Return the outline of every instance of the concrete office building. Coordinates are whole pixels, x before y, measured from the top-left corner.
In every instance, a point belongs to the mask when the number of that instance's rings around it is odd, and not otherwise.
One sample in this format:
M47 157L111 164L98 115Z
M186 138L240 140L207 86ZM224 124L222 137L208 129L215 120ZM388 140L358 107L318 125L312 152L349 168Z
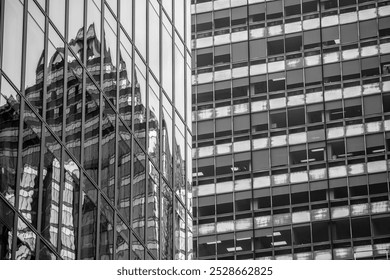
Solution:
M190 99L190 4L183 1L122 1L79 0L45 1L26 0L22 1L0 0L0 47L0 90L0 259L192 259L191 132L188 126L191 114Z
M389 259L390 239L390 211L389 188L390 154L390 1L348 0L193 0L191 7L192 16L193 80L193 131L194 251L199 259Z

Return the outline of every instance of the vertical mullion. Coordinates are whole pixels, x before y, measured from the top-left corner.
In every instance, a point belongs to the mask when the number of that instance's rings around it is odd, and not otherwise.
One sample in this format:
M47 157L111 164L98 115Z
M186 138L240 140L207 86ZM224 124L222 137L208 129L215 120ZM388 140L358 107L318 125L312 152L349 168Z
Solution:
M162 54L163 56L162 43L163 38L162 29L162 17L163 13L162 8L162 4L159 3L159 32L160 36L159 45L159 84L160 82L159 89L159 106L158 104L159 110L159 121L158 126L159 136L158 134L159 140L159 151L158 149L159 157L159 171L163 170L162 165L163 167L162 154L162 123L161 121L163 117L162 97L163 97L162 88L162 73L163 68L162 65ZM159 172L160 176L159 177L159 195L160 199L159 212L159 221L160 225L159 230L159 252L158 259L162 260L162 238L163 234L162 223L161 216L162 218L163 200L163 175Z
M135 19L135 0L132 0L132 14L131 18L132 22L132 28L131 32L132 44L131 54L132 58L131 63L132 61L131 70L131 122L130 126L131 130L131 137L130 141L131 151L130 160L131 158L130 174L131 182L135 181L134 180L134 136L134 98L135 84L134 86L135 76L134 72L135 70L135 42L134 37L135 33L134 29ZM130 257L131 260L134 254L132 249L133 233L132 220L133 222L133 211L132 213L134 191L133 184L131 184L130 197L130 229L131 227L129 239Z

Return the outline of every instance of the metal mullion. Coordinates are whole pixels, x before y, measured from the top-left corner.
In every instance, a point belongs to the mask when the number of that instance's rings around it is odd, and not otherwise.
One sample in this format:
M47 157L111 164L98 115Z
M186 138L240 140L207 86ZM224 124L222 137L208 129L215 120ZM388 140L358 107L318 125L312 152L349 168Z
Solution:
M135 17L135 1L132 1L132 17L131 15L132 23L132 28L131 32L132 44L131 54L132 58L131 63L132 61L131 70L131 78L130 76L131 82L131 122L130 126L131 130L131 137L130 141L131 153L130 158L131 162L130 167L130 178L131 182L130 199L130 203L129 214L130 219L129 223L130 227L129 246L130 254L130 259L132 259L133 253L132 247L133 233L134 230L132 226L133 212L132 214L133 198L133 192L134 188L132 183L134 179L134 143L133 145L134 137L134 95L135 87L134 83L135 77L134 73L135 69L135 46L134 37L135 33L134 28L135 20L134 15Z
M100 173L101 165L101 156L102 147L101 149L102 137L102 128L103 104L103 100L104 102L102 90L100 90L99 93L99 123L100 123L99 128L99 138L98 143L100 143L98 146L98 178L97 178L99 189L97 200L97 211L96 238L96 242L95 255L96 259L99 259L99 253L100 225L100 219L101 197L101 171ZM103 80L104 56L103 58L104 52L104 41L103 39L105 35L104 32L104 2L105 1L101 0L101 13L100 17L101 21L101 32L100 63L100 86L103 87Z
M117 219L117 211L118 207L117 203L118 195L118 161L119 155L118 157L119 126L118 121L120 121L118 116L119 108L119 89L120 85L119 81L120 81L119 71L120 67L119 68L120 58L119 60L120 52L120 20L119 22L120 1L118 1L117 6L117 10L116 12L117 18L115 19L116 23L116 31L117 35L116 40L117 40L116 49L117 56L116 57L116 97L115 110L116 108L115 117L115 137L114 144L115 146L114 151L115 155L114 172L114 206L113 229L113 254L112 259L116 260L116 245L117 233L116 229Z
M162 90L162 69L163 71L162 62L162 54L163 56L162 43L162 6L163 5L159 4L159 32L160 36L159 45L159 94L158 92L159 98L159 112L158 110L159 116L158 130L159 132L159 148L158 152L159 158L159 175L160 173L159 180L159 203L160 201L159 208L159 241L158 239L159 246L159 250L157 258L161 260L162 258L162 240L163 232L161 227L162 223L161 216L162 218L162 212L163 188L162 190L163 184L163 176L160 172L162 169L163 160L162 162L162 145L161 147L162 139L162 123L161 121L163 117L162 109L163 111L162 103L162 99L163 95Z
M144 185L145 193L145 200L144 211L145 215L144 222L145 224L144 231L145 255L145 260L148 249L147 246L147 239L148 217L148 196L149 174L149 159L148 144L149 122L149 118L150 114L149 109L149 77L150 73L149 64L149 24L149 1L146 4L146 55L145 60L147 65L146 70L147 71L145 79L146 79L146 87L145 92L146 96L145 107L146 114L145 137L145 187Z
M1 34L4 34L4 20L5 12L4 14L5 5L4 1L0 1L0 28ZM0 71L2 68L2 62L3 44L3 37L5 36L0 36ZM1 75L1 71L0 73Z
M23 122L25 102L23 97L20 96L20 106L19 133L18 154L16 178L15 194L15 204L16 212L14 218L14 224L12 240L12 246L11 259L15 259L17 238L17 228L19 213L19 197L21 174L22 165L23 137ZM28 10L27 12L28 4L27 0L24 4L23 17L23 23L22 46L22 66L25 65L26 59L26 51L27 29L27 20ZM20 85L16 85L21 88L21 95L24 96L25 92L24 88L25 80L24 67L21 67L21 71L20 73L21 77L21 81Z

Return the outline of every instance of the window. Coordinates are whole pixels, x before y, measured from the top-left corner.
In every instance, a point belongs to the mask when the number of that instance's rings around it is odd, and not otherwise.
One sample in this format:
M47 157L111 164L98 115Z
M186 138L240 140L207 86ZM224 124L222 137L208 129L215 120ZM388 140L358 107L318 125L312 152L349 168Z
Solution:
M233 173L232 172L232 156L230 155L225 155L227 156L222 156L216 157L216 175L220 175Z
M312 226L312 230L313 242L325 242L329 241L329 237L328 222L319 222L317 223L313 223Z
M379 75L379 65L380 65L378 57L369 57L371 58L366 58L361 60L362 69L361 74L363 78L366 77Z
M268 130L268 116L266 112L262 112L258 113L255 113L251 114L252 128L252 130L253 132L266 131Z
M298 70L287 71L287 89L291 89L301 87L303 87L303 71L300 69Z
M308 184L299 184L297 185L292 185L291 188L291 203L294 204L299 204L308 203L309 201Z
M217 195L217 214L221 214L232 213L233 211L233 194L231 193L227 194L225 194Z
M274 19L282 18L283 14L282 2L281 0L277 0L279 1L268 2L266 6L267 14L267 20Z
M271 129L284 128L286 127L286 116L285 111L281 111L277 112L274 111L270 112L270 119Z
M244 153L234 154L234 166L233 168L234 172L241 172L250 171L251 169L251 154L248 152Z
M360 39L365 39L377 37L376 30L378 29L376 21L376 19L372 20L371 20L359 22L360 28Z
M287 165L287 155L288 155L287 151L287 147L281 147L279 148L275 148L271 149L271 159L272 167L281 166Z
M216 65L222 63L220 64L226 63L230 63L230 46L228 45L222 45L224 46L219 46L215 47L214 62Z
M290 52L301 51L302 49L302 36L287 36L285 40L285 45L286 53Z
M310 226L308 225L304 226L297 226L293 227L294 245L298 245L309 244L311 243L311 237Z
M206 216L215 215L215 197L213 196L209 196L207 197L199 197L199 207L198 205L199 216Z
M231 135L232 134L231 123L231 119L229 118L224 118L220 119L217 119L216 122L216 137L227 136Z
M324 82L325 84L330 83L337 82L341 80L341 68L338 62L333 64L328 64L323 66L324 76Z
M358 36L357 32L358 28L356 23L352 23L350 24L342 25L340 26L341 32L341 42L342 44L346 44L356 42L358 41Z
M361 99L359 98L356 98L352 99L347 99L343 102L345 102L344 106L345 106L344 110L345 118L349 118L360 117L362 116L362 110Z
M238 97L247 96L248 94L249 79L247 78L242 78L244 79L239 79L233 80L233 97Z
M288 126L291 127L291 126L304 125L305 123L305 112L303 107L298 107L300 108L289 108L288 111Z
M245 133L249 132L250 126L250 120L249 115L244 115L242 116L238 116L234 117L234 133Z
M349 239L350 237L350 229L349 220L339 220L337 221L333 221L332 224L332 236L333 240Z
M351 221L352 231L352 237L355 238L370 237L371 235L370 219L368 218L360 218L356 219L352 219Z
M373 135L367 135L366 138L366 149L367 155L373 154L377 154L384 153L385 151L385 147L383 134L375 134Z
M247 62L248 60L248 42L239 42L241 43L236 43L232 44L232 59L233 63L242 62Z
M313 143L309 144L308 157L308 162L319 161L323 161L324 159L325 144L322 142L316 142L318 143Z
M293 164L300 164L305 163L307 162L306 147L305 145L299 145L297 146L290 146L290 163Z
M271 206L270 197L270 189L266 188L264 189L255 189L253 190L254 204L254 208L257 209L263 209L268 208Z
M358 60L353 60L355 61L347 61L342 63L343 79L343 80L356 79L360 78L360 64Z
M212 84L205 84L203 85L199 85L197 88L197 102L199 103L204 102L208 102L213 100Z
M305 86L309 86L319 84L321 84L322 80L322 70L320 66L315 67L305 68Z
M323 105L321 104L314 104L316 105L311 105L307 106L307 122L310 123L322 122L323 120Z
M199 177L203 176L207 177L212 176L214 176L214 162L213 158L206 158L204 159L199 159L198 162L198 175Z
M299 15L301 13L301 9L300 0L291 0L289 1L285 1L285 16Z
M229 10L223 10L221 11L216 11L214 14L214 23L215 29L222 28L230 27L230 19Z
M268 86L269 92L276 91L284 90L285 88L285 76L284 72L281 73L269 74Z
M226 82L221 82L215 83L215 100L230 99L231 97L231 88L230 81L224 81Z
M213 56L212 49L208 48L209 49L202 49L197 51L197 67L213 66Z
M285 206L290 204L289 193L289 187L287 186L283 186L285 187L276 187L272 189L272 206L274 207Z
M266 57L266 40L264 39L258 39L260 40L256 40L250 41L250 58L251 60L255 60Z
M250 22L257 22L264 21L265 19L265 4L258 4L254 5L250 5L248 11L249 9L249 16Z
M284 44L283 39L279 38L269 38L267 44L268 55L274 55L283 54L284 52Z
M381 114L382 112L382 100L380 95L373 95L375 96L370 96L364 97L364 106L365 116L368 116L374 114Z
M381 37L390 35L390 17L386 17L384 18L380 18L379 21L379 36Z
M347 138L347 155L354 156L358 156L363 155L365 154L364 141L363 136L361 136L357 137Z
M332 45L339 44L339 31L338 26L334 27L331 27L322 29L322 40L323 44L327 46Z
M244 7L234 8L231 10L232 14L231 19L231 24L232 26L246 24L247 18L247 8L245 5Z
M334 120L343 119L343 110L341 101L335 101L331 102L325 103L326 109L327 120L331 120L330 121Z
M309 49L319 47L321 43L321 38L320 31L318 28L317 30L305 31L304 34L304 49Z
M214 130L214 122L211 120L208 121L198 122L198 131L197 129L198 135L198 139L200 139L213 138L214 134L213 132Z
M196 15L196 23L197 32L212 30L212 13L202 13L204 14L200 14Z
M267 150L262 150L260 151L254 151L252 154L253 166L253 170L268 170L269 168L269 151Z
M251 77L251 82L252 92L255 94L259 94L268 92L267 91L267 82L265 74L264 76L261 76Z
M336 159L345 157L345 147L344 140L337 140L328 143L328 154L330 158L328 159L336 160Z

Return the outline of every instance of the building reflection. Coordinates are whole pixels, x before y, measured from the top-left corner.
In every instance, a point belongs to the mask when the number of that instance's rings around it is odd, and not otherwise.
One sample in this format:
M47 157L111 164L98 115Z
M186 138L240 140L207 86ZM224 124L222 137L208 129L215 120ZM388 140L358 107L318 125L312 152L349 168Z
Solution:
M138 236L157 257L161 249L163 258L172 258L173 236L178 249L174 258L185 258L185 219L185 209L178 203L173 211L176 198L164 180L172 183L175 168L175 188L184 201L186 188L184 152L168 130L172 128L172 120L166 122L165 110L161 120L151 109L147 118L146 92L139 81L140 74L134 66L134 78L132 74L131 65L127 65L119 52L119 65L112 61L111 49L104 48L102 84L104 99L93 79L100 83L101 45L93 24L88 27L85 41L83 36L84 30L80 29L76 36L69 44L70 49L58 46L45 65L45 54L43 50L35 71L35 85L25 88L25 98L42 117L55 134L48 130L26 102L22 114L18 94L7 95L7 90L3 90L8 82L3 79L0 103L0 125L7 128L0 130L0 190L10 204L16 206L28 225L19 218L17 225L16 259L35 259L39 253L39 259L51 259L56 258L41 241L40 252L36 251L37 236L30 226L40 231L42 235L60 254L62 259L112 259L114 253L117 259L130 258L130 246L135 258L144 259L144 248L135 237L130 245L129 228L122 222L114 223L114 212L110 204L117 205L117 209ZM1 258L11 259L12 235L12 222L7 226L0 222ZM17 200L15 199L18 150L18 132L23 134L20 183ZM152 164L147 168L148 161L143 150L148 140L148 152L158 167L160 151L162 156L161 167L163 178ZM85 52L89 77L73 53L82 61ZM94 185L99 185L99 178L102 193L109 199L102 198L98 205L98 192ZM116 96L119 97L119 112L126 125L118 118L115 110ZM131 129L133 124L136 141L132 141L132 135L126 126ZM89 176L81 176L80 164ZM99 246L99 256L95 256L97 246ZM62 139L64 146L60 144L57 139ZM114 229L117 237L114 245ZM19 130L20 118L23 125ZM98 215L100 223L97 227ZM99 164L99 151L101 160Z

